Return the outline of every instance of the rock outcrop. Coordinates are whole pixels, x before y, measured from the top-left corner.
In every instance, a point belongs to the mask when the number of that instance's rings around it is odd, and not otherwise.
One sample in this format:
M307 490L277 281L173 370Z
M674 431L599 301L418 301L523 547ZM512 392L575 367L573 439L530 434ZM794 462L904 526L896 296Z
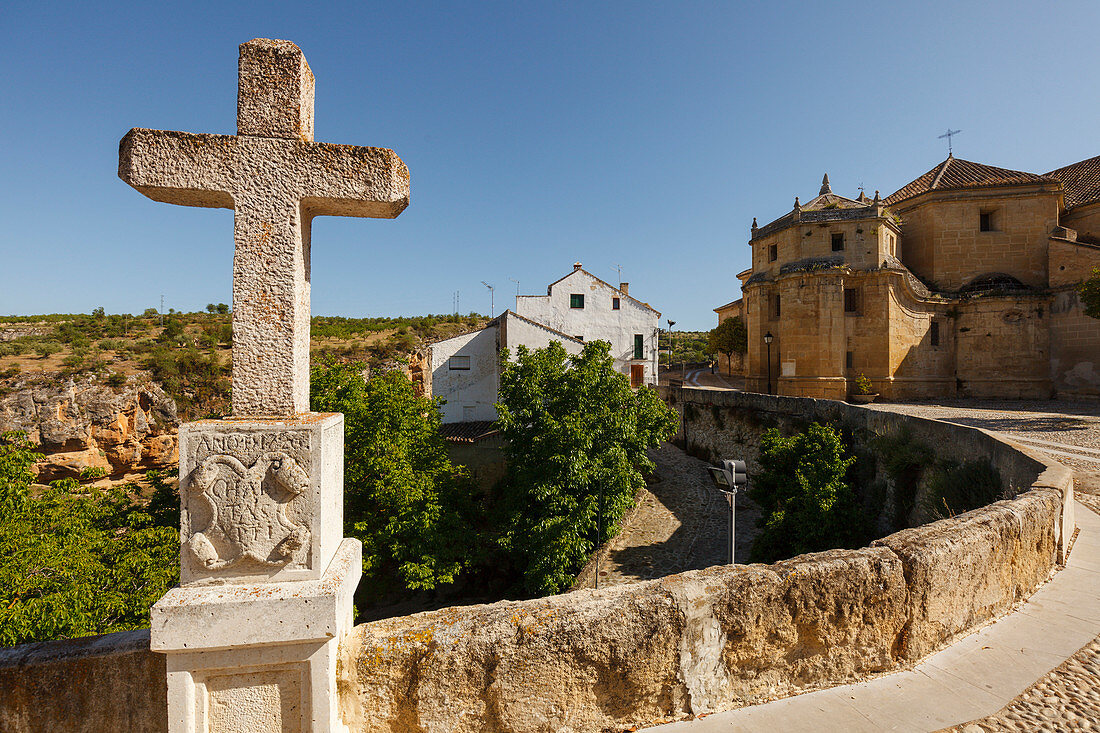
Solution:
M23 431L45 456L36 466L39 481L44 483L55 479L78 476L84 468L102 468L111 478L152 468L171 469L178 461L177 431L179 424L175 403L158 385L131 383L117 389L88 380L83 382L38 380L25 383L12 393L0 399L0 431Z

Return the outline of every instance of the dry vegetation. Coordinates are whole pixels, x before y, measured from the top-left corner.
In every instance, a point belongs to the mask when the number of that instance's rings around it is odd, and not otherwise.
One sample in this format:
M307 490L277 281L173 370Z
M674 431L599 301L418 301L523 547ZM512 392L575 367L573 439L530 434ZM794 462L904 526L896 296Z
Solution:
M225 305L209 305L206 312L160 314L151 309L141 315L105 314L101 308L90 314L62 314L0 317L0 396L32 380L92 375L115 387L132 378L156 381L177 401L183 419L225 415L228 411L232 332L231 317ZM318 316L313 318L311 352L315 361L325 357L339 362L363 362L371 372L404 367L410 356L425 344L482 327L487 319L477 314L406 317L350 318Z

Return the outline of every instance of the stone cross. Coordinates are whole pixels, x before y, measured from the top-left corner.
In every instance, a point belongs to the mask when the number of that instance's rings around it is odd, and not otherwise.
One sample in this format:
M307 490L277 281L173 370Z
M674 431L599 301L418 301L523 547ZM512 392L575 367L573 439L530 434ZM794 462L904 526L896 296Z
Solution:
M240 45L237 136L133 129L120 141L119 178L153 200L181 205L233 209L235 249L233 287L233 357L232 408L235 416L287 416L309 412L310 249L310 220L319 215L395 218L409 204L409 172L393 150L313 142L314 77L299 47L288 41L256 39Z

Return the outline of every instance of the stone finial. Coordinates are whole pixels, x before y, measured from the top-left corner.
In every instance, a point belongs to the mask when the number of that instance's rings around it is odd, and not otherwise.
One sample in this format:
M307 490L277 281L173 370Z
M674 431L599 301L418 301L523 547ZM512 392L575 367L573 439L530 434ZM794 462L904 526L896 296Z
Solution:
M793 205L794 210L799 211L801 210L801 206L800 203L799 198L800 197L796 196L794 202L794 207Z
M754 234L758 229L758 226L756 217L754 217L752 221L751 230Z
M821 187L819 191L819 195L831 194L832 192L828 175L829 174L825 173L823 178Z
M880 194L879 190L876 190L875 193L874 200L873 198L874 203L880 203L881 201Z
M292 139L308 142L314 140L314 76L302 52L297 45L289 41L264 39L254 39L240 45L238 66L239 78L237 117L238 135Z

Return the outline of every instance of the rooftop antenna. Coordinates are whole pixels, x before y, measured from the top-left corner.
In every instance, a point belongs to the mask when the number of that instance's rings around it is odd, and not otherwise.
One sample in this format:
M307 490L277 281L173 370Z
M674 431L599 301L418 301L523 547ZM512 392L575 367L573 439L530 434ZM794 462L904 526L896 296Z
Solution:
M520 294L520 281L516 279L512 278L509 277L508 279L516 284L516 292L517 298Z
M621 277L622 266L618 263L613 263L617 270L618 274L618 282L622 283L622 275Z
M962 130L951 130L949 127L946 132L942 135L938 136L938 139L942 139L946 138L948 140L949 150L949 157L953 157L952 143L951 139L953 135L959 134Z
M485 281L481 281L482 284L486 286L490 293L491 299L491 307L490 318L494 317L495 315L494 287L486 282Z

